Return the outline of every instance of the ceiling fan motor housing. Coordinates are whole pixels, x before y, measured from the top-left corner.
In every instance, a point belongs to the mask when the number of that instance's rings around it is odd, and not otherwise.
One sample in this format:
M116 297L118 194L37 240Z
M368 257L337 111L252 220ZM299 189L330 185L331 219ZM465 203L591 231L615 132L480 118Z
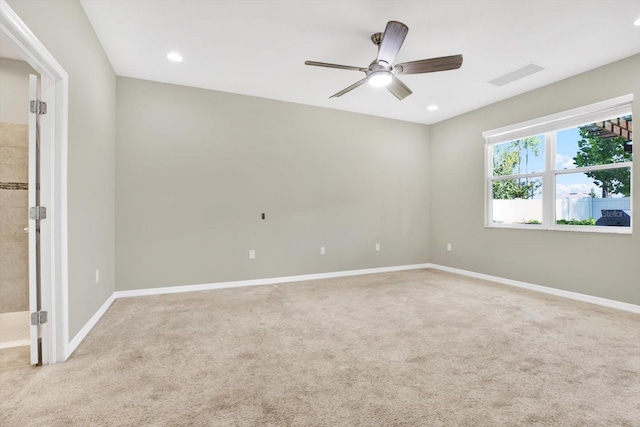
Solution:
M384 61L380 61L374 60L369 66L368 71L365 71L365 74L369 75L369 74L380 71L390 71L391 68L389 64L388 64Z

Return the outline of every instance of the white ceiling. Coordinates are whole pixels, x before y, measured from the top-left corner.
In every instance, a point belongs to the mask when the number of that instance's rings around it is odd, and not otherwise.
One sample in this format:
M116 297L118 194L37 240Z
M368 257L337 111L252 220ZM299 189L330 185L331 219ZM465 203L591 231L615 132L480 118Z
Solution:
M244 0L238 1L148 0L130 1L108 0L80 0L115 71L119 75L350 111L420 123L431 124L632 55L640 52L640 27L632 25L640 15L640 0L493 1L485 0L457 1L356 1ZM303 61L310 60L366 67L376 57L377 49L370 40L371 33L383 31L388 20L399 20L409 26L409 33L395 63L440 56L464 54L464 62L460 70L400 77L413 90L413 94L400 102L385 89L365 85L339 98L327 99L331 95L364 77L360 72L305 66ZM496 87L486 82L531 62L544 66L545 70L504 86ZM167 52L176 50L184 57L183 63L171 63L166 58ZM435 113L426 109L433 103L440 107Z

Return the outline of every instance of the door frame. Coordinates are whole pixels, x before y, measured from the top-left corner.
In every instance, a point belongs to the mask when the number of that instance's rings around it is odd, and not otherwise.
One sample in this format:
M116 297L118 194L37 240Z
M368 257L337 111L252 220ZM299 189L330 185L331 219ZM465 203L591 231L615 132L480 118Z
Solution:
M68 89L68 74L5 1L0 0L0 36L23 56L24 60L41 75L41 100L47 103L47 113L41 117L41 137L40 204L47 208L47 219L41 222L41 298L42 310L48 311L48 321L41 327L42 343L42 364L51 364L66 360L69 355L68 271L67 188Z

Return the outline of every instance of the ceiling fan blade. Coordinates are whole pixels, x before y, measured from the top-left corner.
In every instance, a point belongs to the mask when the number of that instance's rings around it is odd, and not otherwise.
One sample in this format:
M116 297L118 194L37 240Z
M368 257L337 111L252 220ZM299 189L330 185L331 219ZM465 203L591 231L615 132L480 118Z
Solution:
M379 46L377 62L384 61L390 66L392 64L400 49L408 32L408 27L404 24L397 21L388 21L386 28Z
M413 93L405 84L396 77L392 75L392 82L387 86L386 86L389 91L399 100L401 100Z
M395 74L414 74L436 72L457 69L461 67L463 60L463 55L455 55L451 56L441 57L407 62L395 65L393 70Z
M341 91L331 96L330 98L337 97L339 97L364 84L367 80L366 76L365 78L344 89Z
M305 65L324 67L331 68L347 70L362 71L366 71L369 69L365 68L358 67L343 65L335 64L313 61L305 61Z

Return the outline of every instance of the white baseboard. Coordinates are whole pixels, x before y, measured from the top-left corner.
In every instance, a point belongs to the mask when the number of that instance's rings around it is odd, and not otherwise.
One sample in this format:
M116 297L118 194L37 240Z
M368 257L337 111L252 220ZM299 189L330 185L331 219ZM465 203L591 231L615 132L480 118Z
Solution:
M17 341L12 341L0 342L0 349L4 349L17 347L28 346L30 345L30 340L15 340Z
M210 290L251 286L258 286L294 282L323 279L389 272L416 269L430 268L430 264L418 264L375 268L334 272L312 274L292 276L236 281L167 287L157 288L117 291L114 294L116 298L120 298L177 293Z
M115 291L104 303L98 310L84 326L75 336L69 343L68 347L68 351L65 357L65 361L72 354L105 313L117 297Z
M121 291L114 292L69 343L65 360L71 355L116 299L121 298L199 291L250 286L255 286L323 279L388 272L407 270L428 268L430 264L418 264L355 270L282 277L204 284L179 286L145 289Z
M252 286L258 286L323 279L408 270L430 268L485 280L571 299L634 313L640 314L640 306L593 296L527 283L440 265L428 263L418 264L344 271L259 279L179 286L145 289L118 291L114 292L70 342L68 348L68 352L65 359L71 355L116 299L121 298L199 291Z
M436 264L429 264L429 268L435 269L498 283L548 294L580 301L633 313L640 314L640 306L632 304L579 293L518 281L495 276L449 267Z

